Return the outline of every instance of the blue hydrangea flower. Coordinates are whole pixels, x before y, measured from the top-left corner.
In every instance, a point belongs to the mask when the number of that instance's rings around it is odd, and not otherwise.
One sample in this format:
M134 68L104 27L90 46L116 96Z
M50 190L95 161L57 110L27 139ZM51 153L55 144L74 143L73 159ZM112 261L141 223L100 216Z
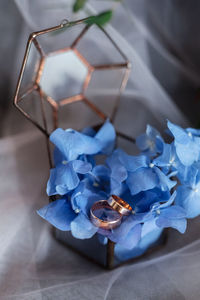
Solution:
M47 184L47 194L50 195L64 195L66 194L77 187L80 181L79 174L85 174L90 172L92 168L92 166L90 163L79 160L68 161L64 160L63 161L57 164L56 166L57 167L50 170L50 177Z
M51 141L59 150L63 155L67 161L75 160L82 154L92 155L100 153L107 154L111 153L115 145L116 134L113 125L107 120L94 137L88 135L71 129L64 130L60 128L56 129L50 136Z
M127 249L131 249L135 247L138 243L141 237L142 223L143 222L148 218L146 212L145 214L141 213L142 214L132 214L129 216L124 218L120 226L116 228L109 230L99 229L99 233L105 237L109 238L109 239L117 244L122 245L123 245L123 247Z
M153 205L146 205L146 212L142 212L133 214L125 218L120 226L112 230L109 231L101 230L98 231L114 242L118 245L117 251L119 256L127 251L127 249L133 249L139 245L141 240L141 236L144 224L153 226L157 236L161 233L163 228L172 227L176 229L182 233L184 233L186 229L186 215L185 210L181 207L176 205L172 205L176 196L176 192L170 197L166 201L166 194L162 199L158 197L159 194L163 196L162 193L155 190L152 196L149 195L149 199L153 200ZM154 201L159 199L159 203ZM156 230L156 228L160 228L160 230Z
M47 194L50 195L64 195L77 187L80 181L80 174L84 175L90 172L94 163L92 156L99 153L108 154L111 152L115 144L115 140L116 136L114 128L110 122L106 121L99 131L92 137L87 135L92 132L87 130L87 134L82 133L76 131L71 129L65 130L59 128L51 134L50 139L56 146L55 150L54 155L55 168L50 170L50 177L47 186Z
M186 218L192 218L200 214L200 130L190 128L184 129L168 121L168 126L175 140L170 144L165 143L157 130L148 125L145 133L137 139L137 144L142 152L137 156L128 155L121 149L114 150L116 137L115 131L111 123L107 120L97 133L91 128L84 129L81 133L71 129L66 130L58 129L51 134L50 139L55 144L54 158L55 168L50 171L50 176L47 186L47 194L52 195L61 194L62 198L47 205L38 211L39 215L58 229L66 231L71 230L73 237L81 239L91 238L97 232L99 240L104 243L109 239L116 243L116 255L122 260L142 254L148 247L150 243L158 238L165 227L173 227L183 234L186 229ZM120 196L132 206L133 214L123 217L121 225L113 230L104 230L93 225L90 219L90 209L94 202L107 199L112 194ZM171 178L176 176L181 184L171 196L171 191L177 182ZM99 158L102 164L97 164Z
M155 223L158 227L163 228L171 227L177 229L180 233L184 233L186 229L187 224L186 219L186 212L183 208L178 205L172 205L176 196L176 192L175 191L168 201L164 203L158 202L153 204L151 210L151 212L155 220Z
M126 182L129 188L132 195L135 195L143 191L149 190L158 187L163 191L170 190L176 185L175 181L170 180L171 174L166 175L156 166L151 161L148 157L144 155L134 156L129 155L120 149L119 149L114 152L118 155L119 160L128 172L128 176Z
M136 138L136 144L141 151L145 154L152 157L153 155L154 157L157 153L161 153L163 148L163 140L160 134L156 129L149 125L147 125L146 132L147 133L143 134Z
M188 166L192 165L193 163L198 161L199 160L200 152L200 130L196 130L191 128L183 129L177 125L174 124L168 121L168 127L174 137L174 143L176 150L177 155L183 165Z
M126 248L121 244L117 243L115 246L115 254L118 259L122 261L124 261L130 259L134 257L137 257L143 254L148 249L150 245L154 244L159 238L163 231L163 229L158 227L155 223L155 219L149 219L151 220L146 220L144 224L142 226L140 239L136 245L131 249Z
M122 183L124 180L123 174L119 173L115 173L113 174L112 170L108 167L104 165L98 165L93 168L93 170L85 177L88 177L92 183L94 187L95 187L100 191L104 191L108 196L112 194L119 195L123 192L123 187Z
M141 216L142 215L134 216L136 215L132 215L128 217L121 223L121 225L120 226L110 231L108 235L108 238L114 242L118 244L123 245L124 248L130 249L134 248L138 243L141 237L142 224L141 223L143 220L143 215Z
M154 202L151 206L150 210L142 213L137 213L127 217L119 227L111 231L108 235L109 239L119 244L124 247L122 248L132 249L137 246L140 241L141 237L142 230L143 224L155 224L154 227L156 226L161 229L169 227L176 228L179 232L184 233L186 229L186 214L185 210L181 207L177 205L172 205L176 196L176 191L168 200L163 202L160 198L158 202Z
M73 220L76 216L75 212L72 209L70 201L66 198L62 198L62 199L57 200L50 203L37 211L38 214L44 219L50 223L55 227L63 231L69 231L70 229L70 225Z
M174 143L169 144L163 143L163 150L162 154L156 157L153 161L154 164L162 169L165 174L169 173L171 171L177 171L181 173L183 172L185 167L184 166L179 159L176 152L176 147L175 149Z
M142 192L133 197L133 201L135 204L134 209L136 213L144 213L150 211L151 208L154 203L158 202L158 198L159 200L159 202L165 202L169 199L171 194L170 194L169 190L165 191L162 191L162 190L158 188L153 188L155 189L144 191Z
M117 150L113 152L112 155L107 158L106 163L108 165L110 172L109 176L110 178L110 194L112 194L119 195L123 193L124 186L123 182L124 183L127 178L128 174L126 169L123 165L119 159L118 151Z
M200 168L199 166L195 167L196 166L188 168L187 167L187 172L186 172L184 180L183 185L178 186L177 191L176 204L179 205L184 208L187 214L187 218L193 218L199 215L200 213Z
M108 167L104 165L96 165L88 175L87 177L91 182L92 186L98 190L99 191L105 192L108 196L110 193L110 173L111 173Z
M74 211L82 211L86 214L89 214L89 211L92 205L95 201L102 200L106 200L108 196L109 195L98 187L100 186L93 185L93 183L89 178L85 178L85 179L81 181L79 185L73 192L71 196L71 201L72 207Z
M90 209L94 202L104 199L105 195L102 193L97 194L95 191L87 180L82 181L78 187L74 191L71 197L66 197L66 196L61 199L54 201L37 211L39 215L54 226L60 230L65 231L71 230L72 235L76 238L81 239L85 239L90 238L98 231L98 227L93 225L90 220Z

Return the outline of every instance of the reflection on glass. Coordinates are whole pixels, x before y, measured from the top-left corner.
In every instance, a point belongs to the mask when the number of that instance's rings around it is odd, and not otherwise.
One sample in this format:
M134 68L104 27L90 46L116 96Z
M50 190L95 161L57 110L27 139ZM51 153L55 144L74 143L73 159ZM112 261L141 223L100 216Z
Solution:
M40 82L40 86L45 93L50 96L56 101L64 99L81 93L83 84L85 79L88 72L87 68L80 60L74 52L70 50L64 53L54 55L46 58L45 63Z
M39 53L36 48L34 44L32 43L30 47L28 59L25 67L19 92L19 96L21 97L25 93L33 86L35 81L38 69L39 63L41 58Z

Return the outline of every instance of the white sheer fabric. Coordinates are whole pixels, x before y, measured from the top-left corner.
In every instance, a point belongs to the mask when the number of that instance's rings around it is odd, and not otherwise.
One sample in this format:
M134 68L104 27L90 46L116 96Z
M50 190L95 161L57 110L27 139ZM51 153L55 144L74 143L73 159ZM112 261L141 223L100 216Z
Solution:
M0 221L0 299L65 299L69 300L86 299L131 299L199 299L200 291L200 250L199 218L190 221L185 236L174 231L170 231L169 237L166 247L137 263L121 267L115 270L108 272L89 262L70 250L59 244L51 235L48 224L39 218L35 211L48 201L45 191L45 187L48 176L48 165L45 141L40 133L30 127L20 115L17 128L21 133L11 137L2 139L0 143L1 176L0 185L1 196L0 205L1 216ZM182 125L189 125L189 121L196 125L200 117L199 108L199 103L196 99L200 77L198 69L200 64L198 56L199 42L195 39L198 26L197 12L200 4L193 0L193 9L188 8L189 4L185 1L162 1L128 0L116 5L115 16L107 29L114 39L123 49L132 63L133 68L125 95L127 101L122 110L126 114L130 105L133 109L130 116L126 115L129 126L129 133L134 136L144 131L147 122L163 131L166 118ZM63 18L75 19L82 17L82 13L72 17L70 10L70 1L64 0L50 0L40 1L16 0L17 5L26 21L20 41L26 41L27 33L58 24ZM87 7L90 13L114 5L109 1L91 1ZM16 69L20 65L25 45L21 43L18 50ZM16 132L13 123L10 119L7 129L8 133ZM79 120L71 118L68 125L72 127Z

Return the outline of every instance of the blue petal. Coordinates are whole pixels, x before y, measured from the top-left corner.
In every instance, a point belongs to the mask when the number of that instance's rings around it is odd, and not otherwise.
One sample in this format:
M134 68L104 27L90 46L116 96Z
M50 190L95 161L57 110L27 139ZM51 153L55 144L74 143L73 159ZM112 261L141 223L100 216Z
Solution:
M158 227L165 228L171 227L177 229L180 233L184 233L186 229L187 225L187 222L185 218L175 219L171 219L160 216L160 217L156 219L156 224Z
M196 180L195 185L198 185L200 182L200 162L195 165L194 163L194 168L197 168L198 172L196 176ZM194 187L194 185L192 182L192 187Z
M145 133L143 134L142 134L136 138L136 144L141 151L144 151L148 149L149 147L149 143L148 145L149 139Z
M107 165L108 165L111 171L110 178L110 193L112 193L118 195L121 193L123 188L122 183L126 180L127 176L127 172L125 168L120 161L118 155L117 151L114 151L112 155L106 160Z
M87 127L83 129L82 132L83 134L93 137L96 135L96 131L94 129L90 127Z
M63 195L67 193L77 187L79 183L79 178L72 166L71 162L66 165L60 165L50 171L50 176L49 180L47 184L47 194L49 195L53 195L58 194Z
M89 212L91 207L95 202L100 200L107 199L107 195L106 198L101 191L97 194L96 190L87 179L85 181L84 179L74 191L71 197L71 201L73 209L75 210L77 209L83 212L84 214L89 216Z
M126 184L124 183L120 183L120 182L115 180L115 179L111 177L110 182L110 190L109 194L113 194L119 196L124 192L124 189L126 189Z
M175 144L176 150L178 157L182 163L183 165L188 166L192 165L194 162L198 160L200 151L200 138L198 137L194 137L191 132L188 131L188 129L185 130L180 127L169 122L168 121L168 126L175 138Z
M80 239L88 239L92 237L98 230L98 227L94 226L90 221L87 216L86 217L83 213L79 213L79 214L71 223L71 232L74 237Z
M37 211L37 212L42 218L46 220L54 226L59 229L63 231L67 231L70 230L70 224L76 216L71 207L71 206L70 202L65 199L59 199L45 206Z
M138 212L146 212L150 210L151 206L159 200L159 202L164 201L165 201L170 198L169 197L170 193L168 192L170 191L164 192L159 189L154 189L143 192L142 192L139 194L137 194L141 196L136 200L135 199L136 204L135 211Z
M172 205L177 195L177 193L175 190L171 196L168 201L160 205L160 208L164 208L168 207Z
M46 191L48 196L55 195L59 193L57 192L55 183L56 177L56 173L55 169L51 169L50 171L50 175L49 179L47 183L47 186Z
M60 150L56 147L55 147L53 155L54 161L55 166L58 166L56 165L63 163L61 162L67 159L65 157Z
M109 193L110 189L110 171L106 166L102 165L99 165L95 166L90 174L91 175L91 179L93 183L93 186L100 190L102 190L106 192L107 193Z
M104 179L105 180L109 179L110 175L110 171L106 166L102 165L98 165L94 167L92 171L92 173L97 179L98 180Z
M178 176L179 179L181 183L186 185L192 188L196 186L196 181L199 179L197 179L199 171L199 167L194 165L191 166L182 168L183 169L179 171Z
M126 169L126 170L130 172L134 172L140 168L145 167L147 167L149 160L145 155L133 156L126 154L123 150L119 149L117 149L116 152L118 156L120 161Z
M72 163L73 168L75 172L81 174L85 174L91 171L92 167L92 165L90 163L79 160L74 160Z
M151 140L156 139L156 137L160 136L160 133L157 131L158 130L148 124L146 129L146 133L147 135Z
M115 253L116 257L122 261L124 261L128 259L142 255L148 248L158 240L163 230L164 229L162 229L155 225L155 220L150 220L152 221L146 222L142 226L142 233L141 238L138 244L132 249L131 250L124 247L120 244L116 244L115 249Z
M142 227L142 231L141 236L142 238L149 234L150 232L154 232L153 231L158 229L158 227L155 222L155 220L156 219L152 218L151 219L145 222Z
M191 134L198 137L200 137L200 129L188 128L185 130L189 133L193 133Z
M160 134L156 129L149 125L147 125L146 132L146 134L143 134L136 138L136 144L140 150L144 152L146 154L152 156L156 154L157 153L162 152L163 145L163 141L161 136L160 135Z
M101 144L102 145L101 152L108 155L113 151L115 144L116 139L116 135L115 130L112 124L107 120L95 136L95 140L96 138Z
M79 195L74 198L73 206L75 206L79 209L84 213L89 216L89 212L92 205L96 202L102 200L106 200L107 197L103 197L99 194L94 194L90 193L92 194L87 196L83 194L81 195Z
M112 230L108 237L110 239L116 243L120 243L121 244L125 247L128 248L132 248L137 244L141 234L141 223L140 225L141 220L135 216L131 215L124 220L123 221L120 226ZM134 235L132 237L132 233L136 234Z
M141 224L137 224L130 230L126 236L118 241L118 243L122 245L126 248L128 249L132 249L137 246L141 238L142 225Z
M159 168L155 167L154 166L154 171L158 177L159 181L159 183L161 190L165 191L166 190L171 190L177 183L178 182L169 179L169 177L164 174Z
M95 157L95 155L87 155L83 154L85 155L81 155L79 156L79 160L80 160L90 163L92 166L93 168L96 164Z
M174 206L171 206L167 208L161 210L161 216L166 218L173 219L185 218L186 216L186 211L181 207L177 205L172 205Z
M142 168L133 173L129 173L126 181L132 195L134 195L142 191L144 191L155 188L158 184L159 183L157 175L156 175L152 169L148 168Z
M109 167L111 170L111 175L115 180L119 182L123 182L127 177L127 173L126 169L122 164L122 163L119 158L118 151L118 149L116 152L115 150L111 156L107 158L106 162Z
M197 189L197 191L191 189L191 188L184 186L179 186L177 190L177 196L175 200L175 203L180 206L184 208L186 212L187 216L187 218L193 218L199 215L200 215L200 193Z
M168 122L167 124L169 129L172 133L177 143L186 145L188 142L189 144L190 138L187 133L186 130L183 129L179 126L174 124L169 121Z
M65 131L63 129L59 128L58 128L50 135L50 139L56 146L61 152L68 161L72 160L77 159L78 156L84 154L95 154L101 151L102 146L99 140L80 133L74 130L70 129L69 129Z
M153 160L153 162L156 166L163 167L168 167L169 169L170 163L169 163L171 159L171 150L172 146L169 144L164 144L163 149L163 150L162 154L157 157L157 158Z
M200 146L191 140L187 142L189 143L183 145L175 142L176 149L177 155L182 163L182 164L186 166L190 166L196 161L198 161L199 157L200 150Z

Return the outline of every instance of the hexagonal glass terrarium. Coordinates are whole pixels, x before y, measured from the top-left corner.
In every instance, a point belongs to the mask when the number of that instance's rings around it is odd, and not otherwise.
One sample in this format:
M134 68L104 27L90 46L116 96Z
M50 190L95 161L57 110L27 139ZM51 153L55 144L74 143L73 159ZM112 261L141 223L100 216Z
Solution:
M48 137L51 132L58 127L67 128L72 127L79 130L85 127L91 126L97 128L108 116L113 123L118 118L119 108L119 98L122 91L126 85L130 69L130 65L126 57L121 50L104 29L94 24L89 26L85 19L76 22L62 23L58 26L30 34L17 86L14 102L15 105L22 113L26 117ZM89 240L78 240L72 237L70 233L62 232L56 229L54 232L57 239L79 251L79 252L109 268L117 265L120 263L115 256L114 243L110 241L105 245L101 245L96 236ZM126 127L120 126L123 122L119 121L117 127L117 132L118 136L126 140L133 141L127 134L125 130L120 130ZM47 145L51 168L51 148L49 142Z
M60 127L66 128L70 126L72 118L77 121L77 129L81 129L84 126L93 126L100 122L108 117L113 119L115 115L120 93L125 86L127 81L130 65L124 54L104 29L96 25L87 25L84 19L76 22L65 23L30 35L18 83L14 102L18 109L33 123L44 133L48 136L55 128ZM80 118L80 111L88 116L83 119Z

